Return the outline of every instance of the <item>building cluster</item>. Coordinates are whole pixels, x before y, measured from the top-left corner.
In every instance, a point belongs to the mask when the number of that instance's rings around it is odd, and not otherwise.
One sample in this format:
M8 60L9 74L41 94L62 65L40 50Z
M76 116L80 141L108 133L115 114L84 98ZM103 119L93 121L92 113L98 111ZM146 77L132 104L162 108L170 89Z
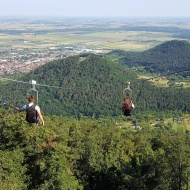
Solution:
M16 49L4 50L0 51L0 75L10 74L19 73L25 73L29 72L46 63L51 61L63 58L70 56L77 55L81 53L86 53L90 52L95 53L99 53L103 52L101 50L97 50L87 49L83 47L69 46L70 47L66 47L59 49L50 48L46 50L39 50L39 51L27 49Z

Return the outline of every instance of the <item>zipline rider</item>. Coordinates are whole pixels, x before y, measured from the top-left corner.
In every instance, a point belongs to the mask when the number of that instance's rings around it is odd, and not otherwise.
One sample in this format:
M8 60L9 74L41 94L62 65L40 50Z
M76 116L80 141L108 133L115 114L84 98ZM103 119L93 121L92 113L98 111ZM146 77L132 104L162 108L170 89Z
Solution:
M44 120L40 110L40 107L39 106L34 104L34 96L30 95L28 98L28 104L25 105L21 108L15 107L15 110L20 111L18 112L26 111L26 121L30 123L34 123L38 124L39 120L43 121L42 122L43 127L44 125Z

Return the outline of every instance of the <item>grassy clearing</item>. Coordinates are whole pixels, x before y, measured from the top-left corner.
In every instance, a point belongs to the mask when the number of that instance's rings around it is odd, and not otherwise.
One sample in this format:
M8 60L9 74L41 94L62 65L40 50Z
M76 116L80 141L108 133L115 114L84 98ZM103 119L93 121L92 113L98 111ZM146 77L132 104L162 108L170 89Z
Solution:
M153 75L151 76L147 74L148 75L143 74L145 75L140 74L139 77L139 79L143 79L146 80L151 79L151 80L148 81L151 82L154 86L159 87L169 87L171 80L166 78L167 77L163 77L152 79L151 78L157 77L159 75ZM188 78L181 78L183 77L178 78L176 77L175 81L172 81L173 85L174 86L180 88L190 88L190 79Z
M186 126L187 130L190 130L190 115L186 115L184 121L184 122Z
M168 84L169 80L168 80L164 77L162 78L157 78L150 80L149 81L153 83L155 86L160 87L168 87ZM147 80L152 78L157 76L151 76L143 75L139 75L139 79L143 79Z

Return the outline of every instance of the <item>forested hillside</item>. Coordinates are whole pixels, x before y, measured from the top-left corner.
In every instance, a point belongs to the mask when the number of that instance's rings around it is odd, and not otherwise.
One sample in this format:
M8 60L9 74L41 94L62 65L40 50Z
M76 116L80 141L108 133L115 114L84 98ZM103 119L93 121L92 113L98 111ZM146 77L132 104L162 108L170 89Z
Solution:
M1 106L5 102L21 107L26 101L27 91L33 87L18 80L27 82L32 79L43 85L48 85L50 87L36 86L39 93L39 103L44 116L45 126L29 124L25 120L25 113L14 112L12 108L0 109L0 189L23 190L81 190L103 190L107 189L120 190L149 190L189 189L190 175L190 135L186 123L190 124L188 116L179 122L173 118L179 113L183 116L182 112L190 112L189 88L168 87L164 88L153 86L149 81L141 80L134 71L108 58L98 55L86 54L50 62L24 76L17 78L17 82L2 80L0 84L0 94ZM129 119L135 127L123 126L124 117L114 117L122 114L119 108L123 98L123 90L127 81L131 81L132 99L136 108ZM120 58L125 57L126 52L120 51ZM166 113L170 116L165 120ZM50 86L59 87L53 89ZM141 127L137 129L137 123Z
M84 115L96 117L113 116L121 115L120 107L123 97L123 89L126 88L125 81L131 81L132 95L131 97L137 108L134 112L134 114L138 113L142 114L146 111L174 111L174 110L186 112L190 112L190 99L187 98L190 93L190 88L177 88L173 87L165 88L156 87L147 81L145 81L138 79L134 71L131 70L114 62L110 59L95 55L86 55L84 56L76 56L51 62L41 67L21 78L19 80L24 81L28 81L32 79L37 81L37 83L59 87L61 88L53 88L40 86L36 86L39 92L39 104L43 112L47 115L54 115L73 116L80 117ZM1 93L0 94L1 103L6 102L13 104L11 105L21 106L26 103L26 93L32 87L28 84L26 84L8 81L8 82L1 83L0 88Z
M136 131L131 129L125 130L118 127L114 120L110 119L103 119L95 120L91 118L78 120L71 118L53 116L45 117L45 126L28 124L24 119L24 113L14 113L10 110L0 110L0 161L1 165L0 170L0 185L2 190L16 190L20 189L25 190L30 190L34 189L43 190L77 190L81 189L88 190L99 190L112 189L116 190L123 189L131 190L164 189L188 189L189 185L190 141L189 133L182 130L174 131L169 124L164 128L160 126L152 130L145 128Z
M137 66L144 66L145 69L149 72L159 73L163 73L165 74L168 72L176 71L184 69L190 68L190 43L186 41L174 40L172 40L164 43L153 48L145 51L136 53L134 52L126 52L118 50L114 50L107 55L118 55L120 58L119 62L130 67ZM190 74L186 72L184 73L180 73L181 75L186 76Z
M41 86L35 86L39 91L39 103L43 110L46 114L67 115L79 116L81 114L93 116L93 114L97 117L101 115L118 115L120 111L119 108L123 97L122 90L126 87L125 82L129 80L136 80L135 74L130 71L130 70L116 64L112 61L101 56L91 55L81 56L83 57L76 56L51 62L41 67L21 78L22 81L28 81L32 79L37 81L37 83L56 86L60 88L45 88ZM21 84L10 82L9 84L1 85L0 90L2 92L0 95L3 102L9 102L20 106L26 102L26 93L32 86L21 83Z

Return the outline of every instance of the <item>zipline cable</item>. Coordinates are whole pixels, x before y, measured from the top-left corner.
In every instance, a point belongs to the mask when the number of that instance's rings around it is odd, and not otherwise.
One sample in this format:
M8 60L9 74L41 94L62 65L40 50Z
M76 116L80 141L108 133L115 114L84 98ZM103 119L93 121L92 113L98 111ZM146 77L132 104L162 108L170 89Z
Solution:
M167 76L180 73L182 72L189 71L190 69L190 68L188 69L186 69L173 72L162 75L161 75L147 79L142 79L146 81L147 81L151 80L165 76ZM2 77L0 77L0 79L14 82L25 84L33 84L30 82L26 82L18 80L8 78ZM69 88L65 88L51 85L39 84L35 84L35 85L44 87L55 88L62 89L60 88L67 89L72 89L75 87Z
M4 80L11 81L19 83L28 84L33 84L30 82L26 82L18 80L12 79L1 77L0 78L0 79ZM48 85L40 84L35 84L35 85L44 87L57 88L62 88L62 87ZM73 89L71 88L63 88L65 89Z
M19 83L30 84L29 82L20 81L12 79L1 77L0 78L1 79L11 81Z
M190 69L190 68L188 69L186 69L173 72L162 75L161 75L147 79L143 79L145 80L149 81L147 80L152 80L156 78L161 78L159 77L167 76L180 73L182 72L189 71Z
M46 87L52 88L63 89L71 89L82 88L80 87L69 87L67 88L56 86L51 85L41 84L36 83L35 85L37 86ZM0 79L14 82L25 84L32 84L31 81L27 82L22 81L8 78L2 77L0 77Z

